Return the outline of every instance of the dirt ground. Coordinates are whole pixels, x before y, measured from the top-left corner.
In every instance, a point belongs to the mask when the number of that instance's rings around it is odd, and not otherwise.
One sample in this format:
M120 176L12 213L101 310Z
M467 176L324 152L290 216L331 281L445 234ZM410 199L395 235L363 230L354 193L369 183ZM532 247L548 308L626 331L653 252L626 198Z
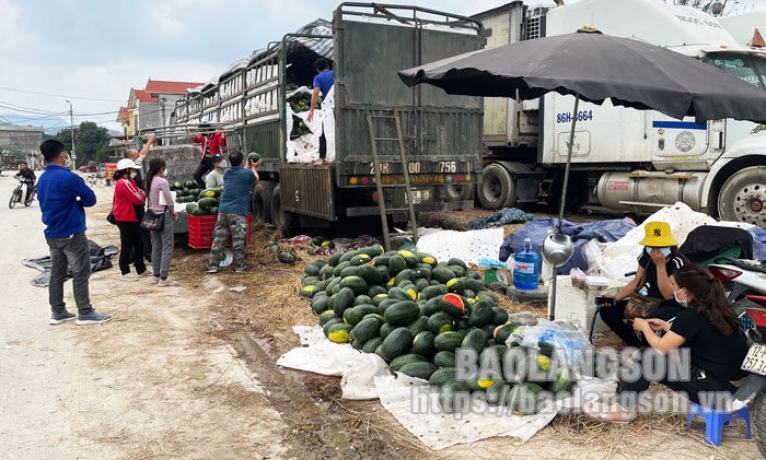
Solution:
M315 255L298 247L301 258L295 265L282 264L263 246L280 235L256 224L248 251L249 273L223 272L212 276L203 272L208 251L188 249L183 238L177 238L171 273L180 283L180 287L160 288L143 279L137 283L122 283L117 267L92 274L91 298L99 310L113 315L114 321L94 327L75 327L72 323L55 327L47 326L46 294L42 289L25 286L21 295L35 296L34 324L3 336L6 350L29 343L24 355L0 362L14 371L0 379L5 388L0 407L13 421L0 421L0 458L163 459L445 459L472 458L621 459L645 458L710 459L760 458L754 441L745 439L744 426L738 422L726 428L721 449L704 446L702 425L697 421L687 433L684 416L643 416L629 425L602 424L580 415L561 415L524 445L516 446L511 438L495 438L432 452L409 433L375 401L341 401L340 379L279 368L274 364L281 354L300 345L291 327L318 323L306 300L298 297L298 276ZM102 245L118 244L118 229L106 222L112 188L97 189L99 204L88 210L88 237ZM67 380L71 367L57 367L44 353L68 347L84 373ZM46 378L46 388L22 388L15 368L25 369L30 359L39 367L28 378L34 383L37 374L54 373ZM56 395L43 410L27 410L36 398L17 397L27 390L50 394L52 387ZM68 424L63 436L34 437L47 421ZM543 317L545 310L504 300L502 306L511 311L531 310ZM29 226L30 235L41 241L38 209L38 224ZM7 180L0 181L0 196L8 196L10 189ZM68 391L89 397L61 398ZM26 271L19 280L34 278L34 271ZM73 380L78 384L68 390L62 387ZM71 288L67 284L68 301L71 305Z

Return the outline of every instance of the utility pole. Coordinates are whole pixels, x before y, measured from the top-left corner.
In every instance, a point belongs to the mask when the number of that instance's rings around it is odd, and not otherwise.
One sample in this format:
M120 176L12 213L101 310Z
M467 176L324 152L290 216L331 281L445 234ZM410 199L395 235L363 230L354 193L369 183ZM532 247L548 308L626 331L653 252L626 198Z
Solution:
M70 124L70 128L72 147L72 168L75 169L76 167L76 158L75 139L73 119L73 113L71 101L67 100L66 101L69 105Z
M160 97L161 117L160 127L167 125L165 118L165 108L166 98L164 97ZM164 140L160 141L164 144Z

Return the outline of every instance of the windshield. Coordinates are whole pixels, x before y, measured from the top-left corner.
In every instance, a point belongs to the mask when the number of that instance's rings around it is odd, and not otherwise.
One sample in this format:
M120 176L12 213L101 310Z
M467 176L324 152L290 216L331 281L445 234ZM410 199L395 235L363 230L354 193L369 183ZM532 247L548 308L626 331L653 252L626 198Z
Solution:
M766 89L766 58L747 54L726 52L720 53L709 53L702 61L713 65L739 78L744 81L762 89Z

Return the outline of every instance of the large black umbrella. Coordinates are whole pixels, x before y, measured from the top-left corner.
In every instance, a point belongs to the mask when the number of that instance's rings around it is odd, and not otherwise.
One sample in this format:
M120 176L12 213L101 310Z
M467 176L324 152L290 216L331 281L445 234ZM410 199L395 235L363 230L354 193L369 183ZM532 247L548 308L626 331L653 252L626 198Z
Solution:
M637 40L607 36L600 34L577 33L524 41L496 48L471 52L398 72L399 76L409 87L424 82L442 88L448 93L475 96L535 99L549 92L575 96L574 113L578 112L579 100L599 104L610 98L613 105L645 110L653 109L678 119L693 115L698 123L727 118L764 123L766 119L766 92L751 85L719 69L678 53ZM560 207L558 232L548 238L553 244L566 243L568 238L560 232L564 210L576 121L573 116ZM555 281L554 277L551 318L555 310ZM553 260L554 266L566 262Z

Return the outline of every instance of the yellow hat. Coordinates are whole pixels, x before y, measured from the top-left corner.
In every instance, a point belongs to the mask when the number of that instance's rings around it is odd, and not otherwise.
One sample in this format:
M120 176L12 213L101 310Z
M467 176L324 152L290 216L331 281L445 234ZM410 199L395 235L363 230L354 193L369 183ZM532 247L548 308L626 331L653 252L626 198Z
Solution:
M644 246L653 247L667 247L678 246L677 242L673 237L671 233L671 229L669 224L665 222L652 222L645 224L645 237L639 244Z

